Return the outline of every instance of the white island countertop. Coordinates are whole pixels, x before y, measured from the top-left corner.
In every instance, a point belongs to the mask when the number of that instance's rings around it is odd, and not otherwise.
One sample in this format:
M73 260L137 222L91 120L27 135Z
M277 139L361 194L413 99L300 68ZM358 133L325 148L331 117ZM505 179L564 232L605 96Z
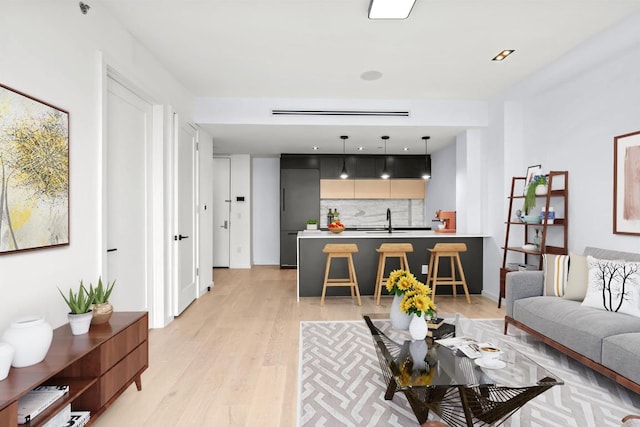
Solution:
M343 238L428 238L478 238L489 237L488 235L480 233L442 233L431 230L393 230L391 234L385 230L346 230L341 233L333 233L325 230L317 231L305 231L298 231L298 238L334 238L338 239Z

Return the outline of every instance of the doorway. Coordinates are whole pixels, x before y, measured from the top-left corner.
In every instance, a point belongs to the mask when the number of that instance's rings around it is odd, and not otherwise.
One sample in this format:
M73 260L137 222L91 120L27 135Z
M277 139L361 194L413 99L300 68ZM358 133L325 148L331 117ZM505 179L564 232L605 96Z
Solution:
M189 124L179 125L176 114L175 127L178 131L175 150L176 177L175 188L175 202L174 253L174 272L175 276L174 287L174 315L178 316L198 297L198 291L197 268L198 264L197 253L198 242L197 199L198 189L197 185L198 161L197 151L198 139L197 129Z
M214 160L213 210L213 264L214 268L228 268L230 265L230 230L231 224L230 220L231 198L230 182L231 164L231 158L217 157Z
M130 88L109 74L107 78L106 106L105 189L105 219L104 228L106 257L102 280L110 282L116 280L117 285L110 301L120 311L129 311L152 310L149 297L151 293L149 277L151 269L149 246L151 221L148 207L150 190L148 176L150 168L148 151L151 145L153 118L153 106Z

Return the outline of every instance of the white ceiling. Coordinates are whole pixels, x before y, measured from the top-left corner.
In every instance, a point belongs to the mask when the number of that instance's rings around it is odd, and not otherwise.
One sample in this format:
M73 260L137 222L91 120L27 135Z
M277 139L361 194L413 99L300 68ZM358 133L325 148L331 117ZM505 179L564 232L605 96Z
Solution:
M640 0L417 0L408 20L372 21L367 18L369 0L102 0L84 0L92 6L90 13L101 13L105 7L197 97L228 98L313 98L352 100L488 100L555 60L574 47L640 9ZM424 153L423 135L430 135L429 153L450 142L461 129L444 127L302 126L208 124L202 126L213 135L215 152L269 155L284 152L308 153L314 145L321 146L320 152L342 152L339 135L350 135L348 151L354 152L356 146L363 145L366 152L381 152L380 135L389 134L389 152L400 153L402 147L410 147L409 154ZM517 50L505 62L494 62L490 59L505 48ZM363 80L360 75L368 71L379 71L383 76L377 80Z

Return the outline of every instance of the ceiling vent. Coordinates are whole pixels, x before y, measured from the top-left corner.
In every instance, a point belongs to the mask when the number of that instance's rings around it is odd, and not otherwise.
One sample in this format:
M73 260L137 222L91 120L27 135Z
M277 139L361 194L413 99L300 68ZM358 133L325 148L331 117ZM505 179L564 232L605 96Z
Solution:
M295 110L273 109L271 111L272 115L284 115L315 116L365 116L388 117L409 117L409 111L384 111L362 110Z

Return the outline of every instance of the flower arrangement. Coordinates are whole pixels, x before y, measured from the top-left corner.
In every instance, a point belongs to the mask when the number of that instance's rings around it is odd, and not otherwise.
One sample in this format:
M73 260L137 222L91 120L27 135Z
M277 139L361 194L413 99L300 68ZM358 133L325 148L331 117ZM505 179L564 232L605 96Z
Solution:
M390 273L388 280L386 282L386 288L389 293L393 295L401 296L411 289L412 285L418 281L413 274L407 271L403 270L395 270Z
M526 190L525 197L523 208L524 212L525 210L525 214L529 214L531 210L535 207L536 203L536 197L535 188L539 185L547 185L547 177L544 175L537 175L533 177Z
M431 293L431 289L426 285L418 281L412 273L404 270L393 270L390 274L386 284L387 291L391 294L403 296L400 305L401 311L407 314L416 314L419 318L424 314L430 317L435 317L436 307L433 301L430 297Z

